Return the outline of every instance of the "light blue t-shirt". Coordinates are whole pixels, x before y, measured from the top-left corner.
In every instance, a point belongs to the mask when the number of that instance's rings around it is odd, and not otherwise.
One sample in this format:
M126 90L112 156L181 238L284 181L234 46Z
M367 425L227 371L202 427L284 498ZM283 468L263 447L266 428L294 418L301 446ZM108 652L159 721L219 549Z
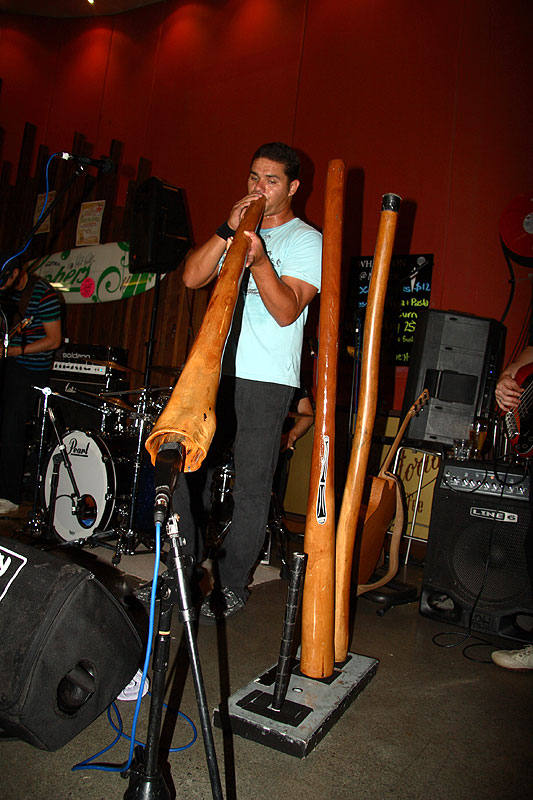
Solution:
M265 307L251 273L246 270L244 277L224 355L222 372L242 378L299 387L300 383L300 366L304 325L307 318L307 306L292 325L281 328ZM259 233L264 243L266 252L278 276L290 276L315 286L320 292L321 274L322 234L298 218L293 219L277 228L261 229Z

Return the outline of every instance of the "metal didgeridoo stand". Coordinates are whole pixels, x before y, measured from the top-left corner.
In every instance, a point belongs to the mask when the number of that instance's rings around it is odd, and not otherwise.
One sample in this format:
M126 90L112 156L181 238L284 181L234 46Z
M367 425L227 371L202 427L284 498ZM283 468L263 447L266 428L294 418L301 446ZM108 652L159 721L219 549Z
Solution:
M336 664L332 677L320 679L309 678L301 672L299 658L291 659L290 654L294 620L298 603L299 583L302 578L303 564L294 563L295 558L303 559L302 555L294 554L287 601L285 623L278 663L264 672L232 695L228 700L226 709L216 708L214 714L214 725L244 738L299 758L305 758L327 733L357 696L366 686L377 670L378 660L349 653L344 664Z
M182 551L183 540L179 537L177 517L174 513L167 524L167 537L171 544L167 559L168 576L164 578L159 614L159 625L155 640L153 659L152 692L146 746L143 753L142 748L136 748L136 757L130 770L130 783L123 800L170 800L171 795L162 775L158 761L161 723L170 648L170 637L173 603L177 601L181 620L185 630L191 668L197 701L212 792L213 800L223 800L222 790L200 663L193 626L196 616L192 603L186 573L186 558Z

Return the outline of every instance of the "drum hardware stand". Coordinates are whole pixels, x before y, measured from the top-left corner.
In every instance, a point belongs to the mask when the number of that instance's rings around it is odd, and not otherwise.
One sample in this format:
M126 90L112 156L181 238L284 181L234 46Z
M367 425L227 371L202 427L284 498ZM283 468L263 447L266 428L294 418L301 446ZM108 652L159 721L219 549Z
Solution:
M114 565L119 563L123 554L128 555L142 554L148 552L153 552L154 546L151 541L146 541L145 537L135 532L134 527L134 522L142 460L142 452L144 433L147 420L146 410L149 388L142 388L139 401L140 411L137 418L140 420L134 464L134 471L131 492L131 498L127 528L118 528L118 539L112 561ZM144 544L147 550L137 551L137 545L140 543Z
M130 780L128 789L124 795L124 800L170 800L171 795L162 775L158 762L161 722L170 649L170 635L173 605L177 601L180 620L183 624L187 642L191 669L197 701L212 792L213 800L223 800L222 790L199 657L193 626L197 614L192 604L186 573L187 558L183 554L184 540L179 535L177 514L173 514L167 523L166 536L171 543L167 563L168 573L163 578L163 588L160 599L158 633L155 640L153 658L152 695L149 715L146 748L137 747L129 775Z

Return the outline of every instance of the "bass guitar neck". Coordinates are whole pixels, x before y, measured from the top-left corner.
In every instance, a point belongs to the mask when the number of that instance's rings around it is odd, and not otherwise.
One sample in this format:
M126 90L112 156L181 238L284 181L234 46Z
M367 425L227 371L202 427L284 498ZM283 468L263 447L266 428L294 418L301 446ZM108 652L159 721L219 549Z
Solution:
M515 379L523 390L518 406L514 409L504 414L504 429L514 451L520 458L530 458L533 454L533 362L524 366L517 372Z

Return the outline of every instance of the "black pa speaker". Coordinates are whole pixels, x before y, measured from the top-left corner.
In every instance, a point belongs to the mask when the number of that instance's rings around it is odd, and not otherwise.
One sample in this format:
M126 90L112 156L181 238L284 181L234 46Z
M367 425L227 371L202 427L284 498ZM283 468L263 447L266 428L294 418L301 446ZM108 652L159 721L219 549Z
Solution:
M433 309L419 314L410 362L402 417L406 414L414 398L418 397L424 389L428 389L430 400L424 412L411 420L406 432L407 439L420 442L452 445L454 439L467 438L469 429L476 417L488 417L492 411L494 403L493 396L502 358L505 339L505 327L495 320Z
M527 642L533 642L533 599L524 546L530 520L529 481L520 467L504 465L495 471L479 461L463 462L443 460L434 493L419 612L426 616L472 630Z
M191 244L191 240L183 190L165 183L158 178L152 177L140 184L135 192L130 239L129 270L132 274L147 272L161 274L175 270L188 252Z
M14 736L44 750L56 751L86 727L103 712L129 682L137 670L141 653L141 642L135 629L119 603L91 573L82 567L62 561L55 556L9 539L2 539L0 546L0 689L0 727L6 736Z

